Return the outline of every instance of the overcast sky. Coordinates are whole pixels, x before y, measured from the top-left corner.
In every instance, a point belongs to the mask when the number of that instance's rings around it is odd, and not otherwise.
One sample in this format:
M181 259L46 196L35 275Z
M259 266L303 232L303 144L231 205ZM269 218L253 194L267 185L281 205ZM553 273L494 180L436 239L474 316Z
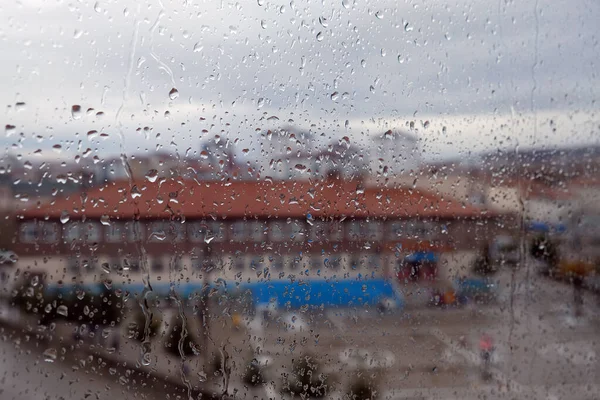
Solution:
M0 3L0 31L3 121L17 128L5 132L1 144L14 153L30 154L39 148L43 157L73 157L91 148L93 154L137 153L158 148L192 154L203 140L219 135L235 140L255 158L261 138L258 131L288 124L310 129L325 142L348 136L353 143L364 144L370 136L391 129L407 129L412 120L427 159L495 148L570 145L599 143L598 83L600 3L595 0L525 1L377 1L337 0L333 2L250 0L155 0L147 1L23 0ZM83 113L72 115L72 105L80 105ZM106 135L87 135L92 130Z

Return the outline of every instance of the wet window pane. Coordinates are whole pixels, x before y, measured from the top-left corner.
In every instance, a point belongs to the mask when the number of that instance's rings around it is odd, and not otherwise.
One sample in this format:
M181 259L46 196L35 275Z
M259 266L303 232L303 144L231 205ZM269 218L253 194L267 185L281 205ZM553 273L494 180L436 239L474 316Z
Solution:
M0 399L239 399L600 399L597 332L600 319L600 155L598 7L593 1L338 1L334 2L165 0L25 0L0 3L2 129L0 144Z

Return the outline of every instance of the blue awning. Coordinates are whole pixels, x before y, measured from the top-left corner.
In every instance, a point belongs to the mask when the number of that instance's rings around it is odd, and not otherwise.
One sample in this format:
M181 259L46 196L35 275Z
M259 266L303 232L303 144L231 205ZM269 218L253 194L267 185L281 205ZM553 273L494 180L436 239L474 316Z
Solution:
M551 232L562 233L566 231L566 226L563 224L553 224L537 221L529 223L528 230L534 232L541 232L546 233Z
M432 252L416 252L406 256L405 259L406 262L437 262L438 258L436 254Z

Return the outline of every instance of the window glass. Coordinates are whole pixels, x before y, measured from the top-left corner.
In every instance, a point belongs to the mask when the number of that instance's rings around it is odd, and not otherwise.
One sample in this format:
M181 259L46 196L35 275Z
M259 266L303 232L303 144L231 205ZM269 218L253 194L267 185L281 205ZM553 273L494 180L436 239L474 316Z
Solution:
M320 1L278 0L0 0L0 130L0 399L144 399L425 400L600 399L600 1L350 0Z

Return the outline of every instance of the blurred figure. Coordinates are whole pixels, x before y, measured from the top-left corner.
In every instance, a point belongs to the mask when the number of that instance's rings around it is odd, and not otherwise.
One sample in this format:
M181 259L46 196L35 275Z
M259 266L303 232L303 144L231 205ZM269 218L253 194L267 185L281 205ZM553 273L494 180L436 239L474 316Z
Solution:
M573 276L572 282L573 280L574 298L574 308L575 316L578 317L583 314L583 282L584 280L582 276L578 274Z
M488 380L491 376L490 369L491 360L495 349L494 344L492 337L488 334L484 333L480 339L479 343L479 347L482 364L482 376L484 380Z

